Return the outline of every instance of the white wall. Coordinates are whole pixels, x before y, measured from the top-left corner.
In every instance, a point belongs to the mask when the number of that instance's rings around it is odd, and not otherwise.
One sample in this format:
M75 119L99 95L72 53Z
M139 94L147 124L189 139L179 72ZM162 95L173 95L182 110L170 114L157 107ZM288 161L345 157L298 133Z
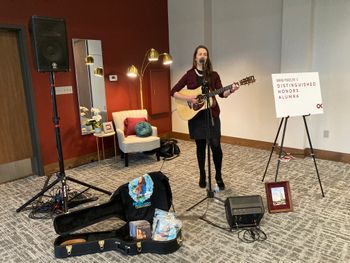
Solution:
M219 72L224 86L250 75L254 75L257 83L247 86L242 86L238 92L226 99L220 99L222 130L222 135L265 141L273 140L277 130L278 122L275 117L273 91L271 84L270 74L280 69L281 23L282 19L281 12L282 6L280 0L268 0L262 1L248 0L242 1L221 0L213 2L212 33L213 37L212 60L215 70Z
M175 84L187 70L191 68L193 52L197 45L204 42L204 4L203 0L168 0L169 39L170 53L172 56L174 61L171 67L171 87ZM187 122L181 120L178 116L175 111L172 115L172 126L174 132L188 133ZM172 100L172 111L176 110Z
M315 2L314 12L315 16L314 27L314 38L312 66L314 71L318 71L320 75L324 108L324 114L320 116L314 116L312 119L312 136L315 148L346 153L350 153L350 142L349 138L350 130L349 118L350 110L350 65L350 0L339 0L335 1L327 0L319 0ZM323 130L329 130L330 138L323 138Z
M307 118L314 148L346 153L350 153L350 140L346 139L349 132L348 117L350 101L350 90L346 87L349 82L347 71L350 58L350 31L348 27L350 18L350 1L342 0L333 1L329 0L210 0L168 0L170 49L175 61L172 67L171 80L173 85L191 67L192 53L198 44L204 44L210 47L214 69L218 71L225 86L248 75L255 75L257 82L251 86L243 87L235 94L227 99L219 99L221 109L222 135L272 142L275 137L280 119L276 119L271 81L271 73L288 72L319 71L325 113L321 115L314 115ZM285 146L303 149L309 147L302 117L289 118ZM187 133L187 122L180 120L174 111L173 116L173 131ZM329 138L323 138L323 130L329 130Z

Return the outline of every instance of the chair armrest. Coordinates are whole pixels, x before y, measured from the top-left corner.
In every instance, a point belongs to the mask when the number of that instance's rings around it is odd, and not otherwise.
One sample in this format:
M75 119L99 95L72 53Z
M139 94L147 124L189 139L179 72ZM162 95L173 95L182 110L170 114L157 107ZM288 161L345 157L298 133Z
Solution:
M152 127L152 136L158 136L157 129L158 128L154 126L150 126Z
M117 134L118 142L123 142L125 140L125 136L124 132L120 129L116 129Z

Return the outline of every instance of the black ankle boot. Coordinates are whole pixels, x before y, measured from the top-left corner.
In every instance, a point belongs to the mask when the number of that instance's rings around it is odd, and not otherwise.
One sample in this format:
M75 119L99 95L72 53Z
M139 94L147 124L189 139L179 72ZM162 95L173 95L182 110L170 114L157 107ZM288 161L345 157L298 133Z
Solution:
M216 182L220 190L224 190L225 189L225 185L222 179L222 176L221 175L217 175L215 176Z
M200 174L199 185L200 188L205 188L206 186L206 178L205 174Z

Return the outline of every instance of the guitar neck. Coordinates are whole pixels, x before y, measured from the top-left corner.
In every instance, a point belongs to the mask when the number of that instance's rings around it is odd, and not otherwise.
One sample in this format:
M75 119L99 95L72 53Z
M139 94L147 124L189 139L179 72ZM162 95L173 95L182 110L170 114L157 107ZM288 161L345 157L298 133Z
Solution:
M230 90L232 86L232 84L229 85L224 87L213 91L208 93L209 94L202 94L208 97L212 97L216 95L226 91L226 90ZM245 85L249 85L251 83L255 82L255 80L254 76L250 76L243 79L238 82L235 82L235 84L239 84L240 86Z
M215 96L216 95L226 91L227 90L231 89L232 88L232 84L229 85L224 87L213 91L207 94L205 94L206 96L211 97Z

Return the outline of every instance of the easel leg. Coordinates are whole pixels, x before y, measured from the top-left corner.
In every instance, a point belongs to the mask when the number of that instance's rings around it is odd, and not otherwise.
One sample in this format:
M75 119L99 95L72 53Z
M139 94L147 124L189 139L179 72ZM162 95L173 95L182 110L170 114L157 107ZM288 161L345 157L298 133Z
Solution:
M282 155L284 141L286 128L287 126L287 122L289 117L288 115L285 119L285 121L283 131L281 144L279 154L277 166L276 171L275 178L275 182L277 182L277 179L280 163L281 162L280 159Z
M303 119L304 121L305 127L307 134L308 139L310 148L311 156L313 159L317 175L321 191L322 195L322 197L325 197L323 190L322 184L321 181L319 174L318 168L317 166L315 157L314 152L311 141L307 124L306 120L305 115L303 115Z
M275 148L276 144L280 131L282 124L285 118L283 117L280 122L278 130L272 147L268 161L266 166L262 180L262 182L263 182L267 172L270 161Z

